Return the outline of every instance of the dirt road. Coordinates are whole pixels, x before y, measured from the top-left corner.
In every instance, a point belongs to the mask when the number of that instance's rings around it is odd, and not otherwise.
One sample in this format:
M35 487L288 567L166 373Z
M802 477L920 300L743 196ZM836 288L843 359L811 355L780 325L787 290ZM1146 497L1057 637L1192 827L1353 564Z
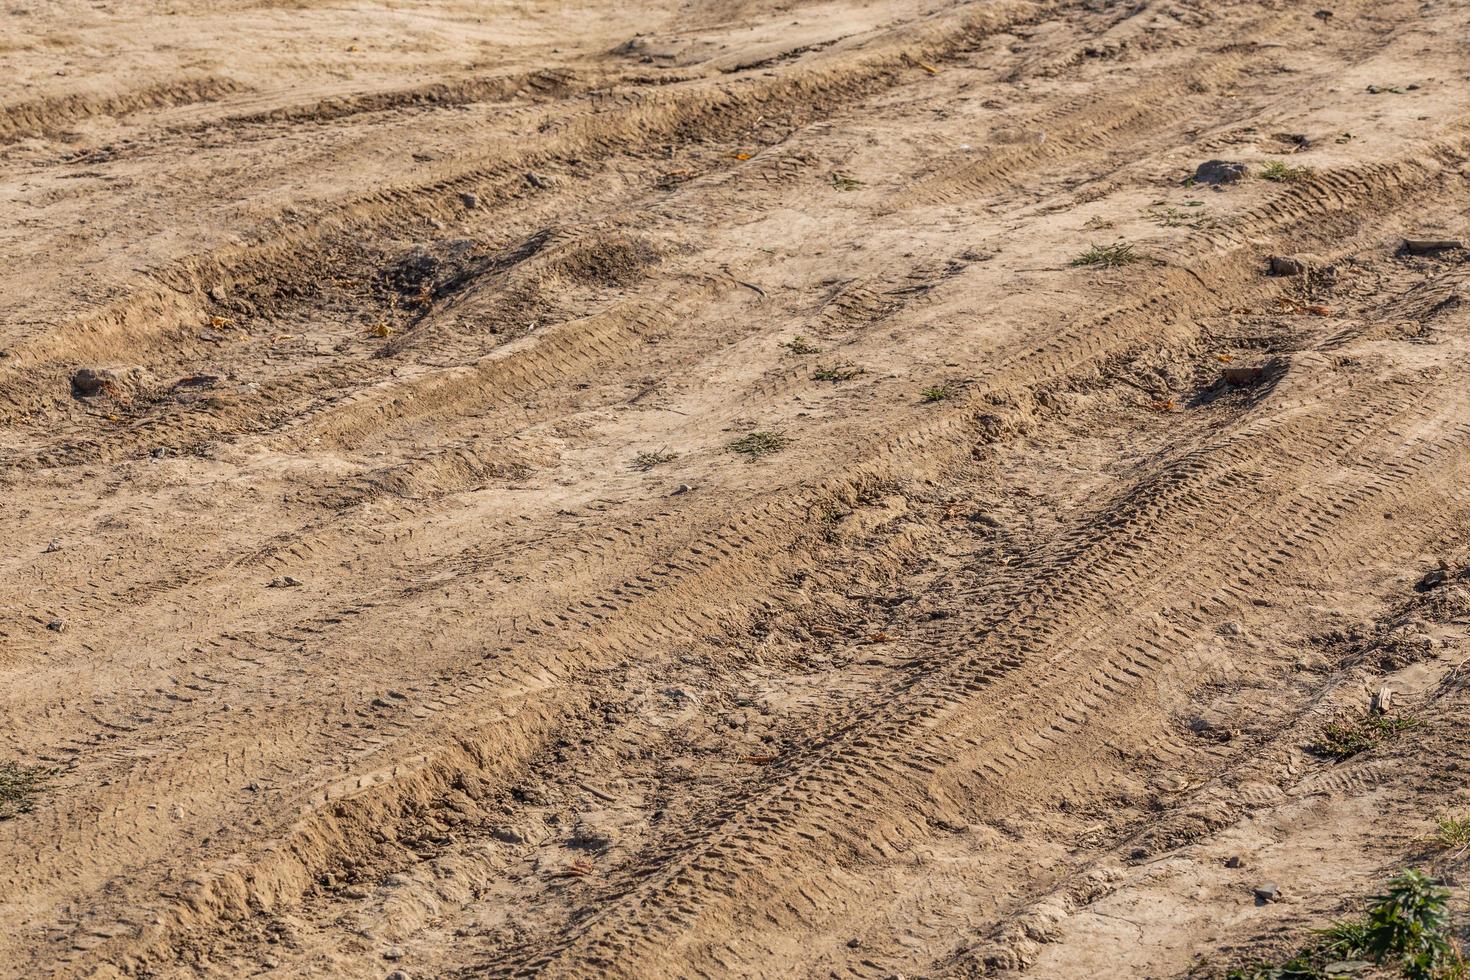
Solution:
M11 976L808 977L1173 977L1211 971L1297 938L1415 860L1436 817L1466 804L1470 582L1470 251L1403 249L1404 238L1470 239L1470 7L1450 0L689 2L684 4L142 2L23 1L0 13L0 534L0 763L36 782L0 829L0 974ZM1338 762L1310 749L1329 720L1358 717L1385 683L1412 732ZM1243 163L1244 179L1219 185L1188 180L1209 159ZM1263 880L1280 882L1284 901L1252 900Z

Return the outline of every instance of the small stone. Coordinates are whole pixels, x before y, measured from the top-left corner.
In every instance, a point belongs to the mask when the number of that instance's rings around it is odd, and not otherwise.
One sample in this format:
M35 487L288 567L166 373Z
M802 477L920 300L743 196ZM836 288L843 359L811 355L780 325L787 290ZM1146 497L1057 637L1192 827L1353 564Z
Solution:
M681 484L673 490L671 495L678 495L687 493L692 491L693 487L688 484Z
M261 962L266 969L276 969L279 965L279 960L273 957L265 957Z
M1226 860L1225 865L1227 868L1234 869L1238 869L1244 867L1244 862L1240 855L1233 855Z
M1247 165L1240 162L1220 160L1210 160L1199 165L1193 178L1193 183L1216 186L1238 182L1247 176Z
M267 587L272 588L299 587L303 585L303 582L291 576L288 575L275 578L268 583Z
M436 230L444 230L446 226L445 226L444 222L437 218L429 218L427 223L428 223L430 227Z
M469 192L465 192L460 195L460 199L466 209L472 210L478 208L480 202L477 194Z
M368 898L371 893L369 889L362 885L350 885L342 890L343 896L349 899L359 900Z
M52 539L42 553L53 553L62 550L62 546L58 539Z
M547 185L547 181L532 171L527 171L524 176L527 183L531 186L537 189L544 189Z
M1253 891L1254 896L1262 903L1269 903L1279 901L1281 894L1281 890L1279 885L1274 882L1267 882L1254 888Z
M1449 576L1449 568L1442 563L1439 567L1426 573L1415 586L1416 590L1422 592L1436 588L1444 584Z
M224 285L220 284L216 284L209 289L209 297L216 302L222 303L227 300L228 294Z
M46 629L59 633L65 631L65 623L61 620L55 619L50 621L46 625Z
M862 944L859 938L853 937L847 943L847 947L851 949L858 949Z
M392 961L400 960L404 954L401 948L395 946L391 946L384 950L382 954L383 958Z
M395 970L386 975L385 980L411 980L410 975L406 972L402 970Z

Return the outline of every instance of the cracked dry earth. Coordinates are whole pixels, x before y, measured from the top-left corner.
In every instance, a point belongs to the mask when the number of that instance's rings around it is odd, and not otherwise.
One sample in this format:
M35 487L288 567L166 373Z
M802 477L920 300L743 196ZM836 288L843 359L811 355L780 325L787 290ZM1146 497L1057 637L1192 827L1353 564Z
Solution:
M0 152L0 762L55 770L31 810L0 822L0 974L21 977L973 977L1184 977L1294 944L1405 865L1427 863L1454 885L1457 857L1421 853L1436 816L1469 804L1470 649L1470 252L1407 253L1403 238L1470 236L1470 7L1456 0L960 0L719 0L592 6L542 3L19 0L1 13ZM1385 683L1413 732L1338 763L1308 749L1325 722L1360 713ZM1245 162L1251 177L1216 189L1185 181L1210 158ZM1074 266L1080 253L1117 242L1134 246L1131 264ZM1310 255L1305 275L1268 275L1271 255ZM1280 882L1282 902L1252 901L1261 880Z

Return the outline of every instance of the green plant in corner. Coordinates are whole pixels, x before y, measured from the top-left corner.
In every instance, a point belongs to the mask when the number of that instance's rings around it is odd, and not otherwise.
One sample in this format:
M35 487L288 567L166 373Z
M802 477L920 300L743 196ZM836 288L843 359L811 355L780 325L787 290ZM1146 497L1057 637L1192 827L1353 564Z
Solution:
M1388 881L1386 892L1373 898L1364 918L1339 921L1316 933L1320 941L1302 949L1280 965L1260 961L1228 972L1228 980L1318 980L1359 974L1373 964L1391 969L1409 980L1467 980L1466 963L1452 937L1448 906L1449 892L1419 869L1408 869Z
M1406 977L1412 980L1434 980L1450 969L1463 970L1463 961L1449 934L1448 892L1421 870L1409 869L1389 881L1386 892L1374 898L1366 920L1363 951L1379 964L1397 962Z

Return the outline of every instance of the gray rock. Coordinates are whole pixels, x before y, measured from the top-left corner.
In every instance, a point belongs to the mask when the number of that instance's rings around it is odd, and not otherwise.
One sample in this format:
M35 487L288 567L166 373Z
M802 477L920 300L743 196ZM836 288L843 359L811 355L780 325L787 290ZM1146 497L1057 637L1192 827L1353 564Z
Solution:
M466 208L472 210L478 208L480 202L477 194L466 192L460 195L460 200Z
M395 970L386 975L385 980L411 980L410 975L406 972L402 970Z
M1194 183L1215 186L1237 183L1247 175L1247 165L1240 162L1220 160L1210 160L1199 165L1193 178Z
M1433 569L1426 573L1415 586L1418 591L1427 591L1443 585L1449 577L1449 568L1442 563L1439 568Z
M1254 888L1253 893L1256 898L1263 903L1267 903L1279 901L1281 894L1281 888L1276 882L1267 882Z
M1234 869L1238 869L1244 867L1244 860L1238 855L1233 855L1226 860L1225 865L1227 868Z

